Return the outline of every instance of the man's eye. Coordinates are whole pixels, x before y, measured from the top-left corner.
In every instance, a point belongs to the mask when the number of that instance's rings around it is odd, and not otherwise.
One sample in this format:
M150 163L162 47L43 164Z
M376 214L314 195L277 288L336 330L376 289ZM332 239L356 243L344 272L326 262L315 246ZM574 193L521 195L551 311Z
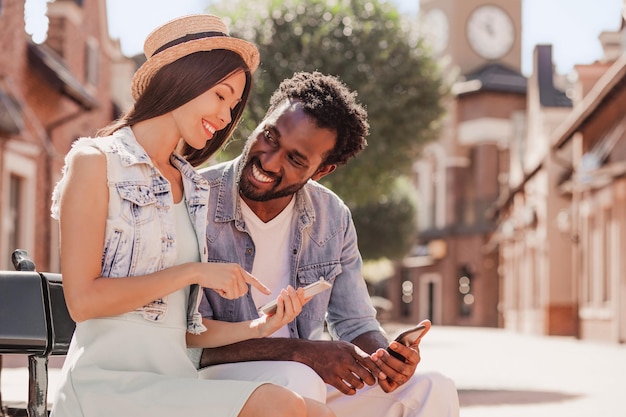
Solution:
M267 141L271 143L274 143L275 141L270 131L268 130L264 130L264 136Z
M293 165L300 167L304 165L297 159L297 158L293 156L289 156L289 159Z

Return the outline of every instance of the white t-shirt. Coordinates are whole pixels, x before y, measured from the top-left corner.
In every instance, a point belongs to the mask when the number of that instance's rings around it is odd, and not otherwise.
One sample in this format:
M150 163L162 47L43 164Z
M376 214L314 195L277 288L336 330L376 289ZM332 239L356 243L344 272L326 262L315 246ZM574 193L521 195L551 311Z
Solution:
M244 201L240 197L242 215L255 246L256 251L251 273L272 291L271 295L266 295L261 293L253 287L252 296L257 308L276 298L282 289L287 287L290 282L290 272L288 250L290 230L295 203L294 197L285 209L274 218L266 223L259 219ZM290 337L288 327L284 326L270 336L274 337Z

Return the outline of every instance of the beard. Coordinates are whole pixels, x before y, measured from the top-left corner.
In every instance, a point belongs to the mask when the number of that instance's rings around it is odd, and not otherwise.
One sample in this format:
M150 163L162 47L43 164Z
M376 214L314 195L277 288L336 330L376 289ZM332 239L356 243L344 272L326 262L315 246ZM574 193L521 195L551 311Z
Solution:
M244 197L252 201L261 202L291 196L301 189L306 184L308 180L300 183L296 183L281 187L282 178L275 175L270 175L275 181L273 187L267 190L261 190L254 186L249 179L252 174L252 168L255 164L260 170L260 164L257 158L251 157L241 169L238 183L239 193ZM269 174L263 171L265 175L270 176Z

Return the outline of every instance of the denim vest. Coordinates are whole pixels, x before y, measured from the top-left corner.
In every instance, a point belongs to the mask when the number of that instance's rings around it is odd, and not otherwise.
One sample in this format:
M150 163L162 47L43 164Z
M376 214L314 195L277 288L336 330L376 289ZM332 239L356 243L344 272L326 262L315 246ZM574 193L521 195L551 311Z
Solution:
M148 274L174 266L176 259L176 235L173 209L174 205L170 184L154 166L145 151L136 140L130 127L124 127L108 137L82 138L76 141L66 159L66 163L73 150L85 147L95 147L105 154L107 161L107 180L109 191L109 209L106 224L101 277L129 277ZM209 189L207 183L188 162L174 153L171 157L172 164L181 172L186 203L196 232L201 261L207 261L207 252L205 234L205 225L208 208ZM202 294L198 285L194 283L191 287L187 315L187 331L197 334L205 330L198 307ZM167 295L133 311L149 321L162 322L167 311ZM58 219L59 199L64 182L62 178L55 188L53 195L52 216Z
M381 330L362 275L362 261L357 245L357 236L349 209L334 193L316 182L310 181L297 192L289 241L289 262L291 271L290 284L295 287L305 286L322 278L333 284L332 288L317 295L303 307L302 312L288 325L291 337L315 340L322 337L325 319L333 339L349 341L368 331ZM208 180L211 191L209 204L211 208L207 222L208 262L233 262L242 265L247 271L251 271L255 254L255 247L242 217L236 176L240 158L199 171ZM226 300L213 291L206 290L199 311L207 318L233 322L249 320L259 317L250 292L235 300Z

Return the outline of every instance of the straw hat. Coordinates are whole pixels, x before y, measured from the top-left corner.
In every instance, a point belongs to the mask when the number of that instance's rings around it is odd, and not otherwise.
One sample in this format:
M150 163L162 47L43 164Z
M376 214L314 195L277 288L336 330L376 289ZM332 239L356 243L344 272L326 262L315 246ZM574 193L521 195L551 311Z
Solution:
M164 66L175 61L180 58L195 52L222 49L230 50L240 55L249 68L251 72L255 71L259 64L259 52L253 44L244 40L230 37L228 33L228 28L219 17L208 14L197 14L180 17L170 21L157 28L148 35L144 44L144 52L147 60L136 72L133 77L131 90L133 98L137 100L157 71Z

